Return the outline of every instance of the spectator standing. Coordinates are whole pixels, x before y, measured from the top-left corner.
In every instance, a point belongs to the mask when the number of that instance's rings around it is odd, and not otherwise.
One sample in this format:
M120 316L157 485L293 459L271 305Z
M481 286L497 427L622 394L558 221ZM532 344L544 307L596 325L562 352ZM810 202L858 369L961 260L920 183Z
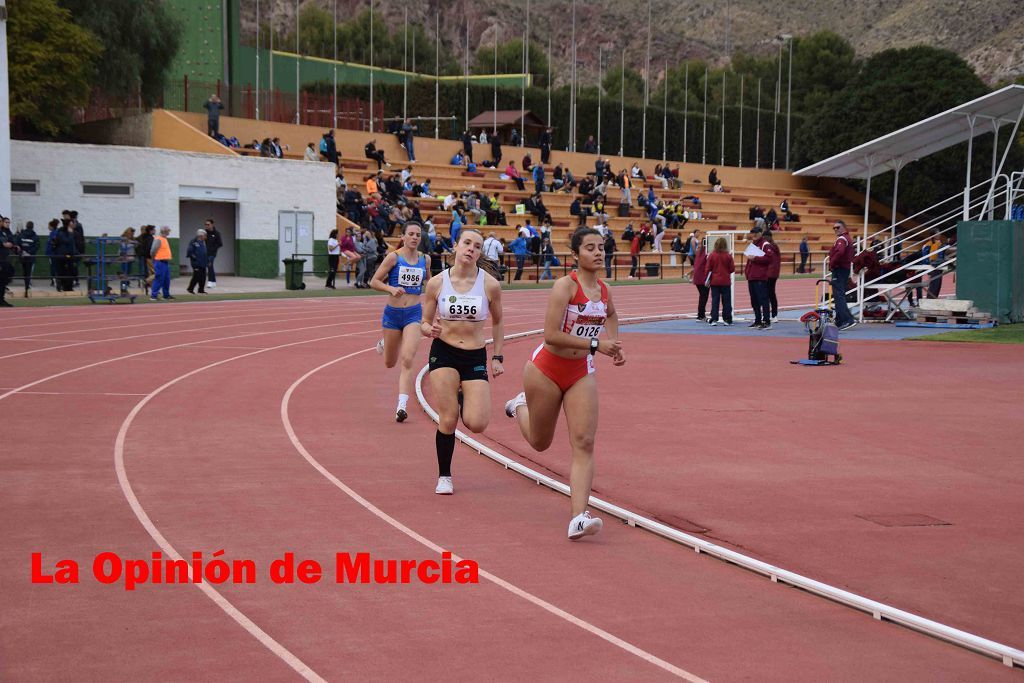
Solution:
M698 290L699 299L698 304L697 320L701 322L707 321L706 310L710 291L708 281L709 272L708 267L708 256L702 240L703 235L700 230L694 232L695 250L695 256L692 277L692 282Z
M219 124L220 112L225 108L217 94L211 94L203 106L208 111L208 135L213 138L217 138L219 134Z
M685 263L686 257L684 253L684 243L681 236L681 233L677 232L670 246L670 251L672 252L671 257L670 266L677 266L677 254L680 257L684 265Z
M764 249L765 242L762 230L756 226L750 230L750 237L753 246L762 252L762 256L747 256L744 270L747 281L751 304L756 319L748 326L757 329L769 329L771 325L770 306L767 291L767 280L772 258Z
M810 255L809 248L808 239L805 235L801 241L799 247L800 256L801 260L798 272L803 273L807 272L806 267Z
M187 288L188 294L195 294L198 286L198 294L206 294L205 288L209 263L207 244L208 233L203 229L198 229L196 237L192 239L188 246L186 255L190 262L192 273L190 282Z
M500 241L496 238L495 233L491 232L485 240L483 244L483 257L489 260L500 264L501 262L504 249Z
M48 235L45 250L45 255L48 259L50 276L50 285L56 288L57 284L56 278L58 266L58 262L55 256L54 249L55 241L60 223L57 219L52 219L48 225Z
M521 279L522 274L525 261L529 248L526 240L521 234L510 243L509 247L515 257L516 267L516 272L514 278L517 281Z
M643 245L644 237L643 230L632 237L630 249L631 267L629 274L628 279L635 279L639 268L639 255Z
M25 288L26 292L31 289L31 280L36 258L39 248L39 238L34 230L34 222L28 221L23 230L18 233L15 243L20 248L20 258Z
M130 276L137 246L134 228L129 227L122 233L121 240L119 244L119 255L121 262L121 276L124 281Z
M215 226L214 219L208 218L204 224L204 228L206 235L205 244L208 257L208 271L206 279L206 285L211 288L217 288L217 282L214 262L219 251L223 246L222 236Z
M77 272L76 259L80 253L77 249L77 241L69 218L63 218L61 222L61 226L54 241L54 254L57 260L57 291L71 291L74 286L74 279Z
M606 277L608 278L612 278L612 264L616 248L614 235L610 229L605 231L604 240L604 253Z
M464 130L462 136L463 153L468 162L473 162L473 140L469 130Z
M84 233L84 227L78 220L78 212L73 210L63 212L68 217L70 229L75 241L76 256L80 257L85 255L86 251L86 245ZM72 284L73 288L77 288L79 284L79 261L78 258L71 260Z
M831 274L831 282L832 294L835 302L836 322L840 330L852 328L856 323L848 308L845 294L850 275L854 249L848 233L848 229L844 221L838 220L833 226L836 240L828 255L828 261Z
M541 134L539 144L541 152L541 164L548 164L550 160L550 155L552 140L552 130L550 127L545 129L543 133Z
M139 265L139 275L143 280L145 287L149 287L153 281L154 273L154 267L151 252L154 236L153 237L154 226L150 225L143 225L140 229L140 233L136 243L136 254Z
M771 262L768 271L768 277L766 281L768 298L770 311L770 322L773 323L777 322L778 310L778 302L776 294L776 288L777 282L780 276L781 266L781 253L774 239L773 231L769 230L764 233L765 237L765 242L762 248L771 258Z
M403 123L402 130L404 134L404 146L407 152L409 163L411 164L416 162L414 150L414 132L418 130L418 127L414 124L410 118L406 118Z
M732 315L731 276L735 271L734 259L729 251L727 242L724 237L718 237L715 243L714 250L707 260L707 270L710 276L708 281L711 291L711 319L710 323L713 327L718 324L719 308L721 302L723 324L727 326L732 325Z
M158 292L162 292L162 298L166 300L175 299L170 293L170 266L173 257L168 237L171 231L169 227L163 226L160 230L160 235L154 236L151 251L154 264L154 278L150 294L150 300L156 301Z
M502 157L501 139L499 133L495 132L490 142L491 148L492 163L495 168L499 167Z
M942 269L937 266L944 261L945 255L940 253L943 244L937 231L932 234L930 239L925 248L925 253L929 255L926 265L936 269L928 272L927 298L938 298L941 291L942 277Z
M551 270L552 265L555 265L555 255L554 250L549 238L545 236L542 241L541 247L542 261L544 266L544 270L539 280L554 279Z
M583 153L597 154L597 147L596 142L593 135L589 135L583 146Z
M328 266L328 270L325 288L336 289L335 283L337 271L339 266L341 250L338 238L338 229L333 229L330 233L327 242Z
M5 300L7 288L14 276L15 271L13 266L9 261L10 255L15 254L19 251L15 237L9 229L9 219L0 216L0 307L12 307L14 306Z

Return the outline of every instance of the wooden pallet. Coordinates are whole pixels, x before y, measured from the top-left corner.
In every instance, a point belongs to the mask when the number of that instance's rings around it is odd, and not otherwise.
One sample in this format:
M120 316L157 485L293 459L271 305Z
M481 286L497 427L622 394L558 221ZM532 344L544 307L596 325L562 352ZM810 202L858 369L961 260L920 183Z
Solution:
M971 315L928 315L918 311L915 318L916 322L931 323L940 323L962 325L972 325L983 324L991 322L989 314Z

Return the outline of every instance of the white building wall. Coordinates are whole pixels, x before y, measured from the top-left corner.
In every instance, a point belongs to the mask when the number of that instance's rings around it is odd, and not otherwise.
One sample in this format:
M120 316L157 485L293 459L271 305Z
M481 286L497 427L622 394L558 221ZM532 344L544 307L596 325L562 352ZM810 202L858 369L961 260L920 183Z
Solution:
M324 163L183 152L149 148L12 141L12 179L40 181L38 195L13 194L12 226L16 228L28 220L34 221L37 231L45 235L46 224L66 209L76 210L88 236L119 235L126 227L147 224L171 227L173 237L180 237L179 212L180 186L205 186L238 192L238 239L278 239L278 212L284 210L313 211L315 218L314 239L324 241L337 220L332 166ZM82 182L132 183L132 197L102 197L82 195Z

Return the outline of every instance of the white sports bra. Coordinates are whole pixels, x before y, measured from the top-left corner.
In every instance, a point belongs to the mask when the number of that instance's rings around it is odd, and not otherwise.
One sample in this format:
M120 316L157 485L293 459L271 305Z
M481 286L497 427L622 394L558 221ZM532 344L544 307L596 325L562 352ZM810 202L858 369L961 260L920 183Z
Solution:
M445 269L442 273L442 282L438 298L438 314L441 320L475 322L482 322L487 319L489 310L488 301L485 290L485 275L483 270L478 269L476 280L470 290L464 294L455 290L450 279L450 269Z

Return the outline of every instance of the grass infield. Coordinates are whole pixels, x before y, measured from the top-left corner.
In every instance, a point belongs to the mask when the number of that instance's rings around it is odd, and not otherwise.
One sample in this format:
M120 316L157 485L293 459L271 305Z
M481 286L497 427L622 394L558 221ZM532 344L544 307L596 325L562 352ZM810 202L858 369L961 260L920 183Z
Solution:
M919 337L911 338L912 341L923 341L962 342L1004 344L1024 344L1024 323L1002 325L992 328L973 330L953 331Z

